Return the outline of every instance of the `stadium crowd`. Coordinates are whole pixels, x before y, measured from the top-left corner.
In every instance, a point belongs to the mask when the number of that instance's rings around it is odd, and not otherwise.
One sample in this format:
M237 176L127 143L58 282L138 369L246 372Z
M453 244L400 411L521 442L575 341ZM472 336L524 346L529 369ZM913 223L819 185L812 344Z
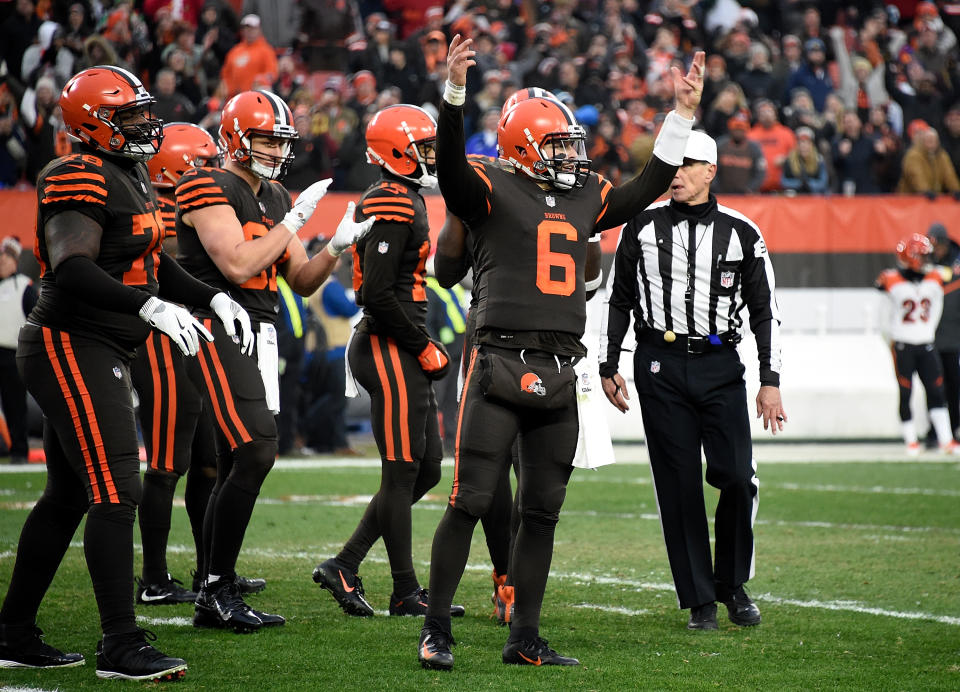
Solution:
M470 107L465 120L468 153L494 154L496 118L505 99L519 87L538 86L554 91L590 131L588 154L596 170L616 184L643 168L673 94L670 65L686 66L697 48L707 52L707 75L699 120L718 143L718 193L843 194L905 193L960 196L960 113L957 33L960 29L960 11L953 2L861 2L638 0L448 0L279 0L271 3L258 0L17 0L0 4L0 186L31 185L45 163L71 149L55 105L61 88L72 73L96 64L116 64L137 73L158 101L155 113L165 121L194 122L216 134L221 107L230 96L253 87L270 88L290 104L300 136L285 185L297 191L318 178L334 177L333 189L360 191L377 177L375 167L365 162L364 129L372 114L389 104L412 103L437 113L446 76L445 51L455 33L475 39L478 68L469 75Z

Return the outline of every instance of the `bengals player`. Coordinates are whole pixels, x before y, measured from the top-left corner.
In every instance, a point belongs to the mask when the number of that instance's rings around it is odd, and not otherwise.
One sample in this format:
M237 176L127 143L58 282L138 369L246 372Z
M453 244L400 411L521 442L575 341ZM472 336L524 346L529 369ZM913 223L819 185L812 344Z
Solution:
M371 545L382 536L388 553L393 581L389 610L391 615L425 615L429 596L416 577L411 554L411 506L440 481L442 452L436 398L430 381L444 376L450 362L442 345L428 336L425 324L427 308L425 263L431 250L427 214L421 190L435 186L435 120L422 109L408 104L385 107L373 117L366 128L367 161L381 167L381 178L362 194L356 218L378 217L372 231L355 246L353 288L364 313L348 348L350 370L371 397L371 421L382 464L381 487L368 506L354 534L338 554L315 567L313 580L329 591L348 615L373 616L357 572ZM463 615L463 607L448 605L448 613Z
M467 69L474 64L470 38L464 41L457 35L448 51L448 78L437 128L438 177L448 209L470 226L478 282L475 287L478 296L476 336L461 400L454 479L448 506L435 534L431 561L430 604L418 645L418 657L423 667L447 670L454 666L448 608L465 566L475 524L487 509L502 466L503 455L518 433L520 437L520 485L522 516L510 566L516 603L509 638L501 653L504 664L578 665L577 659L557 654L539 635L539 617L552 555L554 532L571 469L579 431L571 365L586 352L580 341L586 317L584 269L588 239L598 231L624 223L664 193L678 168L702 90L703 52L698 52L686 77L674 68L677 108L667 116L650 161L641 174L617 188L591 171L584 153L585 132L567 108L550 99L530 98L514 105L501 119L497 136L502 158L496 162L468 161L464 154L463 109ZM519 382L528 370L550 380L542 396L521 391Z
M210 497L204 527L205 578L196 600L193 625L247 632L284 624L284 617L255 610L244 602L235 565L260 487L278 455L275 415L279 410L278 360L276 330L278 307L277 278L281 274L292 289L303 296L312 294L332 272L338 255L369 230L376 218L354 223L352 201L326 249L309 260L296 232L307 222L331 181L318 181L302 192L292 206L289 192L278 182L293 159L292 142L298 137L289 106L269 90L242 91L224 105L219 136L227 157L223 168L194 168L184 173L176 188L177 210L176 231L181 262L196 277L229 292L250 314L257 334L255 354L237 351L231 336L212 321L210 312L200 309L196 314L213 333L213 341L205 344L190 368L191 378L202 385L205 403L217 423L218 479Z
M103 636L97 647L97 677L141 680L181 678L187 666L183 659L167 656L147 643L157 637L137 627L133 599L133 523L140 490L137 430L132 403L130 359L153 327L167 334L178 349L191 356L211 334L177 303L209 308L231 333L239 322L244 342L252 338L246 313L224 293L189 276L160 246L163 229L157 202L143 162L155 154L162 138L160 121L150 116L153 99L136 76L119 67L99 66L83 70L66 83L59 101L65 125L81 143L81 153L54 160L39 173L36 254L41 266L41 295L21 333L18 356L25 382L44 413L44 446L48 473L46 488L24 524L9 589L0 612L0 666L53 667L83 664L81 654L64 653L43 642L36 621L37 610L85 513L84 551L99 610Z
M187 473L185 503L196 547L197 565L195 574L203 574L203 514L216 477L215 449L212 418L203 410L201 394L187 374L185 359L179 351L171 347L169 337L154 330L139 348L131 367L132 382L139 399L139 412L147 461L138 513L143 555L142 577L137 579L136 602L143 605L191 603L196 599L195 591L186 588L167 571L166 554L173 498L179 478ZM163 227L162 248L169 254L176 255L174 187L184 173L193 167L219 166L219 150L211 135L201 127L187 123L164 123L159 151L147 163L150 181L157 193Z
M958 445L953 439L943 388L943 371L939 356L934 347L935 334L943 309L943 292L944 278L939 269L933 266L933 247L929 237L919 233L914 233L898 242L896 249L897 268L884 270L876 280L875 287L886 294L888 321L884 328L884 332L891 344L895 373L899 388L899 413L903 438L910 456L919 455L920 447L910 407L913 374L917 373L925 390L930 421L942 451L951 454L958 453ZM951 270L943 268L949 275Z

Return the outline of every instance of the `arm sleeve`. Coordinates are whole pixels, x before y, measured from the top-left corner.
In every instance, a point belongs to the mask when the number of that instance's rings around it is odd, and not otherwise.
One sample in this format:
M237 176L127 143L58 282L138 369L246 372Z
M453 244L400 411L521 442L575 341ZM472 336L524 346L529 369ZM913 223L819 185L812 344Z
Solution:
M409 226L405 224L376 222L365 240L364 250L362 298L365 310L372 316L378 327L395 339L398 345L414 355L419 355L429 342L426 332L409 318L397 298L395 289L405 242L410 232ZM387 243L388 251L384 253L378 251L381 241Z
M151 295L147 291L128 286L112 278L90 258L82 255L74 255L60 262L55 272L57 286L72 296L101 309L136 315Z
M159 288L159 297L166 300L196 307L207 307L215 295L220 291L195 278L186 271L167 253L161 252L157 273Z
M601 360L599 374L604 377L612 377L618 370L622 343L630 324L630 315L637 294L636 281L639 247L636 237L636 222L630 222L623 227L607 286L607 309L602 318L599 353Z
M26 287L22 296L22 308L24 316L28 316L36 304L38 297L38 291L32 281L27 287Z
M463 106L453 106L442 100L439 114L437 132L437 176L441 192L448 210L465 221L481 218L488 213L487 186L467 160L465 152L463 120Z
M774 271L761 234L758 229L751 228L744 236L745 257L743 261L743 296L750 314L750 325L756 339L759 363L759 377L761 385L779 386L781 365L781 345L779 332L780 316L774 293L775 289Z

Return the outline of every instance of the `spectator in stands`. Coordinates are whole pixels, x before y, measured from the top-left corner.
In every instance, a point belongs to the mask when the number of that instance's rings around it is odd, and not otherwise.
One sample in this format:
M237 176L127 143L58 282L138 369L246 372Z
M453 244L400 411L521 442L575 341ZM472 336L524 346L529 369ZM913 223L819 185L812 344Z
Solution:
M31 184L35 184L37 175L44 166L56 157L70 154L70 144L65 132L58 104L60 91L52 78L45 76L37 80L36 87L26 90L21 106L21 121L25 138L26 148L25 179Z
M856 112L848 111L843 114L842 128L832 144L832 157L834 169L839 182L839 189L845 194L875 194L881 191L875 176L873 163L877 155L874 144L874 138L864 135L861 121Z
M303 190L317 180L334 177L333 164L336 153L336 147L327 130L313 134L311 116L305 105L294 108L294 123L300 137L293 143L294 158L284 179L284 186L291 190Z
M807 127L801 127L796 131L797 139L797 145L788 155L783 165L782 184L784 189L787 193L800 194L823 194L829 191L829 180L828 171L823 157L817 149L813 130Z
M401 91L401 101L405 103L414 103L421 84L421 79L414 65L409 61L407 53L402 44L396 43L390 46L388 63L384 67L384 83L397 86Z
M798 87L792 91L790 103L783 108L784 119L783 124L795 131L798 127L808 127L814 131L818 139L829 138L834 131L827 132L826 119L815 110L810 92L805 87Z
M811 40L819 40L824 54L824 58L826 62L833 61L835 58L831 47L826 44L828 36L822 24L822 19L820 10L815 3L807 6L803 13L802 22L802 26L799 32L799 38L804 42L805 52L808 48L808 45Z
M149 20L154 21L160 13L166 12L173 21L184 22L196 28L203 3L203 0L145 0L142 4L144 13Z
M74 55L76 60L83 55L84 42L93 31L93 26L84 3L75 2L70 5L68 13L63 23L65 27L64 36L64 42Z
M782 99L787 90L787 85L793 74L803 65L803 55L801 41L796 35L788 34L783 37L781 54L773 62L771 92L774 101L779 105L790 102Z
M756 123L748 134L748 138L759 145L763 153L766 163L766 175L760 188L761 192L777 191L782 189L781 180L783 161L796 144L796 138L792 130L779 122L776 108L772 101L765 99L760 99L755 103Z
M173 30L173 41L162 50L161 59L164 64L177 73L178 90L190 99L194 105L198 105L202 97L207 94L207 75L204 69L204 48L196 43L195 30L191 25L182 22L174 25ZM177 53L181 53L180 57L173 57ZM218 70L210 73L214 75L218 74Z
M704 86L701 103L709 105L714 103L721 90L730 82L730 77L726 69L726 62L722 55L718 54L714 54L707 57L704 79Z
M503 88L502 81L502 75L499 70L493 70L483 75L483 87L470 102L464 106L464 122L465 134L469 137L479 128L481 119L486 112L491 109L500 110L504 102L502 94Z
M14 12L0 26L0 51L7 67L7 72L10 77L22 84L25 78L21 74L22 61L24 53L37 37L41 22L36 13L36 4L31 0L16 0Z
M65 44L64 33L60 25L52 21L45 21L38 30L38 41L27 48L22 59L21 72L25 85L33 85L42 76L52 77L58 87L62 87L74 73L75 56Z
M947 152L956 171L960 172L960 101L951 106L944 118L944 125L941 131L941 143L943 147Z
M296 105L292 101L296 92L304 87L306 76L292 53L278 57L278 74L271 90L287 103L293 110Z
M278 51L285 51L292 48L295 44L301 29L301 3L297 0L243 0L242 14L245 16L252 15L258 16L261 20L260 29L266 41ZM335 3L321 3L331 5Z
M237 41L237 19L231 8L220 0L208 0L202 9L195 35L195 43L202 48L202 63L205 74L212 76L219 75L227 55Z
M928 71L917 61L911 61L905 66L906 81L895 79L899 68L896 63L889 64L887 73L888 91L893 99L903 108L903 123L909 123L915 120L922 120L927 123L941 123L946 109L943 90L937 88L936 77Z
M354 14L355 3L336 0L314 0L301 3L300 41L303 46L303 59L311 71L323 70L347 71L349 61L347 39L356 29ZM367 64L368 69L374 69L373 65ZM383 75L377 74L378 79Z
M497 127L500 116L500 107L495 107L487 110L482 116L477 131L466 140L466 153L494 158L498 157L497 139L498 135Z
M749 53L752 40L749 34L741 29L734 29L717 42L717 47L725 58L728 73L733 80L738 81L740 76L746 68L749 57Z
M19 112L16 99L11 89L9 78L0 77L0 189L14 186L20 179L26 156L23 131L19 121Z
M912 143L904 155L902 165L902 175L897 192L908 194L923 194L933 199L939 194L949 193L960 197L960 181L948 154L940 145L939 133L932 127L923 121L913 121L908 128Z
M400 43L394 44L393 37L393 25L385 18L375 23L370 38L366 41L366 45L362 53L362 69L368 69L373 73L379 83L384 84L391 83L386 78L386 71L390 61L391 48L395 45L402 48Z
M132 67L125 60L121 60L114 46L101 34L93 34L87 38L84 44L84 54L76 63L74 68L78 71L98 65L113 65L128 69Z
M176 122L195 122L196 108L187 97L177 91L176 73L168 68L164 68L157 72L152 93L156 101L153 107L153 114L165 123Z
M819 38L809 38L804 45L804 61L800 68L794 72L788 80L784 99L789 101L791 91L797 87L804 87L810 92L816 111L822 111L825 105L826 96L833 91L833 86L826 68L826 50L824 42Z
M899 108L896 103L891 101L885 106L875 106L871 107L867 121L864 125L863 130L866 135L874 140L875 157L874 162L874 175L882 193L890 193L895 191L901 176L901 162L904 150L904 144L902 138L894 131L887 114L890 107Z
M858 55L851 56L847 48L843 29L839 27L831 27L829 32L835 55L839 74L839 82L837 93L843 101L846 108L856 112L862 121L866 121L871 107L886 104L890 99L885 86L885 63L879 60L875 67L868 58Z
M734 82L728 82L719 92L713 101L708 106L703 119L703 126L708 135L716 139L726 134L728 121L737 113L748 113L748 104L740 86Z
M592 162L592 169L616 186L629 177L633 170L629 151L620 142L619 123L614 116L608 113L600 113L598 117L595 134L588 152L588 157Z
M738 80L747 98L751 100L766 97L771 94L774 81L769 49L764 43L757 41L750 46L749 59L745 69Z
M356 113L359 119L363 116L376 100L378 95L376 78L372 72L368 70L362 70L353 75L351 82L353 89L353 95L346 105Z
M226 85L227 96L231 97L236 94L257 87L269 87L275 81L278 71L276 54L273 48L264 38L261 32L259 15L247 14L241 21L242 41L233 47L227 55L221 73L221 79Z
M738 113L729 119L727 129L729 134L721 137L717 142L717 173L710 190L718 194L753 194L758 192L766 176L766 160L758 144L747 138L750 125L749 117L743 113Z

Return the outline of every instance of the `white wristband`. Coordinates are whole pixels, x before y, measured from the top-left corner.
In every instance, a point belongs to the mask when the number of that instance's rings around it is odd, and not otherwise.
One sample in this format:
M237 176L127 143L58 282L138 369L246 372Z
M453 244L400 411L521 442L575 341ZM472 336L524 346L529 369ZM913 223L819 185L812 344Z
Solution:
M585 289L587 292L595 290L599 288L602 282L602 272L593 279L585 281Z
M445 87L443 97L446 102L454 106L462 106L465 102L465 94L466 90L465 86L459 86L452 83L448 79L445 83Z
M667 115L655 143L653 153L659 159L671 165L683 165L683 154L686 147L686 142L695 122L695 119L687 119L681 116L674 111L670 111Z

